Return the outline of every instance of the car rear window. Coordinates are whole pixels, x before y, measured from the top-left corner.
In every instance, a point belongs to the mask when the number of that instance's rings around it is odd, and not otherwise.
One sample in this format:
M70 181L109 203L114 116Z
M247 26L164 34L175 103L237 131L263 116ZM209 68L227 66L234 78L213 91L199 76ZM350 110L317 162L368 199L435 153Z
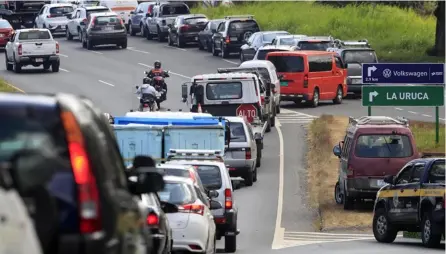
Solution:
M12 28L12 27L8 21L4 20L0 20L0 28Z
M302 56L269 56L268 59L270 61L275 65L277 72L293 73L294 72L303 72L304 70L304 60Z
M231 138L231 142L246 142L247 140L244 127L242 123L235 122L231 122L230 124Z
M106 8L101 9L103 8L100 9L96 9L88 10L86 13L87 17L92 13L96 13L107 12L110 10Z
M116 25L121 23L120 18L116 16L97 16L95 20L95 25L101 26L112 25Z
M359 63L357 64L366 63L376 63L377 59L375 51L371 50L347 50L343 52L343 59L345 63Z
M166 175L174 176L183 177L189 178L190 176L189 171L184 169L172 168L159 168L158 170L165 174Z
M189 14L190 13L189 8L185 5L164 5L161 12L162 16L179 15Z
M188 18L184 20L184 23L188 25L193 25L207 23L208 21L208 19L204 17L195 17L191 18Z
M32 31L20 32L19 36L19 40L38 40L51 39L51 35L50 35L49 31L44 31L34 30L36 31Z
M61 6L57 7L51 7L49 11L52 16L62 16L66 14L70 13L74 11L74 8L71 6Z
M257 32L260 30L258 25L256 21L252 20L247 20L243 21L239 20L241 21L234 21L230 23L229 30L230 33L234 33L238 34L247 31Z
M181 205L193 203L196 199L190 188L189 189L185 183L180 183L166 182L163 190L157 193L161 201L166 202L177 205Z
M204 187L209 190L216 190L220 189L222 185L222 181L219 167L218 166L210 165L194 165L194 167L197 172Z
M300 41L297 46L302 50L312 50L321 51L325 51L330 47L332 43L329 41L316 42L312 41Z
M279 41L279 45L288 45L292 46L296 44L295 43L296 39L292 37L288 38L281 38Z
M242 98L242 84L239 82L225 82L223 83L208 83L206 86L206 93L207 99L212 100L223 100L238 99Z
M269 33L263 34L262 38L263 42L266 42L271 43L277 36L286 35L289 33L279 32L277 33Z
M413 154L411 141L408 136L404 135L360 135L356 141L355 150L355 156L363 158L402 158L409 157Z
M268 53L273 52L284 51L286 50L272 49L262 49L264 50L259 50L257 56L257 60L265 60Z

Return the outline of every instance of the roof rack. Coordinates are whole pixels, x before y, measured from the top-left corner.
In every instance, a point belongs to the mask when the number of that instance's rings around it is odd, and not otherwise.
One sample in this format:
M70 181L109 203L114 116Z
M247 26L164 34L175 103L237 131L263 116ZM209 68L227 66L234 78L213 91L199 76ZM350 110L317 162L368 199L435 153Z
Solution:
M329 36L307 36L300 38L296 38L299 40L304 40L302 41L309 40L325 40L334 41L334 39L331 35Z
M234 15L232 16L226 16L223 18L228 19L233 19L242 18L253 19L254 17L254 15Z
M352 47L366 48L370 48L371 47L367 40L366 39L355 41L344 41L337 39L333 41L335 42L334 43L337 48Z
M247 68L234 67L236 68L217 68L217 72L220 73L250 73L256 75L258 79L259 79L263 82L265 82L265 81L261 73L259 68L255 68L255 67L250 68L246 67Z
M198 150L192 149L194 150L184 149L170 149L168 154L167 155L167 161L176 160L208 160L224 162L223 156L221 151L217 150Z
M385 116L364 116L356 119L352 117L349 117L349 124L356 125L395 125L393 124L399 125L403 125L407 127L409 126L409 122L407 118L401 117L394 118Z

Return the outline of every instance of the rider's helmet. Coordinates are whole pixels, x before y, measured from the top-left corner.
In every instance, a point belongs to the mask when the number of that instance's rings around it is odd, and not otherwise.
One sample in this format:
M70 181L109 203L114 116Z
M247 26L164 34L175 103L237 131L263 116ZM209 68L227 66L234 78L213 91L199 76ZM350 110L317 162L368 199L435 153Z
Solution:
M157 69L161 69L161 62L158 60L154 62L154 68Z
M150 80L151 82L150 78L147 77L143 79L143 84L150 84Z

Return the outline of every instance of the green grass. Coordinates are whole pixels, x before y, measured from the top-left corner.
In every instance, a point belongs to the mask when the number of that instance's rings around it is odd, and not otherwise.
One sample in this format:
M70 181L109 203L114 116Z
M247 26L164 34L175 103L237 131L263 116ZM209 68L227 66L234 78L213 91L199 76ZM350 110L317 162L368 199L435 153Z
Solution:
M331 35L342 40L349 40L368 39L372 46L377 52L380 61L387 62L444 62L444 58L427 56L425 51L433 46L435 39L436 18L432 16L421 16L412 10L404 10L397 7L365 4L356 6L350 5L343 8L336 8L311 2L248 2L250 3L239 4L234 7L196 8L191 12L205 14L210 18L220 18L226 15L235 15L248 14L255 15L255 19L259 22L262 30L286 30L293 34L320 35Z
M19 92L16 89L6 83L6 81L5 81L0 78L0 92Z
M436 145L435 138L436 133L435 128L435 123L428 122L414 121L410 121L410 127L413 133L416 143L417 148L419 152L443 153L445 153L445 124L440 124L439 129L439 143Z

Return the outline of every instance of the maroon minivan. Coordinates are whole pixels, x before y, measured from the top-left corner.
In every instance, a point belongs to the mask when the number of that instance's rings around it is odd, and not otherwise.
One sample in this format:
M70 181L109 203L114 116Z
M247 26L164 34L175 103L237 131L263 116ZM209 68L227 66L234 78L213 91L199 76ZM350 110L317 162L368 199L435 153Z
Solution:
M383 180L386 175L396 175L405 164L414 159L419 158L419 154L416 148L415 141L411 131L407 120L403 118L394 118L382 116L367 116L356 119L350 117L344 140L334 147L333 154L340 158L339 178L335 188L335 199L338 204L343 204L345 209L352 209L355 201L366 199L375 199L377 191L385 184Z

